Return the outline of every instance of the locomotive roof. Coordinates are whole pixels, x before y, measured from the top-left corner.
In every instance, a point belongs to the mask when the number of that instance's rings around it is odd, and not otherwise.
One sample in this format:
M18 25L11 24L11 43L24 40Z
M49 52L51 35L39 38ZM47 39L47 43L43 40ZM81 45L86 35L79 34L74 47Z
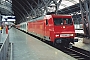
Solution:
M72 16L70 15L66 15L62 14L64 15L60 14L56 15L57 14L54 14L50 15L46 15L39 17L31 19L30 22L35 22L33 21L41 20L47 18L47 19L51 17L62 16Z
M37 20L41 20L45 17L43 16L35 18L34 18L29 21L32 22L33 22Z
M60 14L56 14L58 15L53 14L52 16L70 16L72 15Z

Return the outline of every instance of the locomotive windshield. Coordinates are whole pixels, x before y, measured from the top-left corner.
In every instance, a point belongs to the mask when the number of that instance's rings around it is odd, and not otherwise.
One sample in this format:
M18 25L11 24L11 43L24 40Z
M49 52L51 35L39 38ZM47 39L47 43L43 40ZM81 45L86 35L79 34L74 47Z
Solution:
M70 18L53 18L54 22L54 25L72 25L72 19Z

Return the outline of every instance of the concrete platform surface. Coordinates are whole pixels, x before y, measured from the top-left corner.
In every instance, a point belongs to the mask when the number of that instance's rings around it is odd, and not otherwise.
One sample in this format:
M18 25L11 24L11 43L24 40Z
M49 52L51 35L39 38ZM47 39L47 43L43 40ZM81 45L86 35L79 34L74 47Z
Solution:
M10 39L9 37L10 41L10 42L14 43L13 47L14 45L13 50L13 60L76 60L76 59L58 50L40 41L35 38L32 37L14 28L13 28L9 30L9 35Z
M80 40L77 42L75 42L74 46L81 48L85 50L90 51L90 43L86 44L87 43L83 43L83 39L85 38L77 38Z
M6 39L8 35L9 34L2 34L1 32L0 37L0 43L3 43Z

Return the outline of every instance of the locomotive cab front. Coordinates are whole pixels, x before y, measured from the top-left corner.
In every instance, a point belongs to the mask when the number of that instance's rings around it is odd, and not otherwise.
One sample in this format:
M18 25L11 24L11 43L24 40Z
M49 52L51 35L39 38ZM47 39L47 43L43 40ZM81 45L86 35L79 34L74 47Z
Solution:
M62 44L66 46L68 46L68 45L73 43L74 44L75 31L73 21L71 16L58 16L56 17L57 16L53 17L53 19L54 27L53 25L54 29L53 36L54 34L53 38L54 36L53 40L55 44Z

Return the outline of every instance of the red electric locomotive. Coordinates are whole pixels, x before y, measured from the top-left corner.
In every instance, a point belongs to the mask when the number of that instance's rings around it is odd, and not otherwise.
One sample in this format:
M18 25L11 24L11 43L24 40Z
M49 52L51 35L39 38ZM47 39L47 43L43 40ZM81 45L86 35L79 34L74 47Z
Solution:
M74 40L75 35L74 22L73 24L72 16L70 15L46 15L41 17L40 17L29 21L27 24L28 25L27 28L28 32L37 36L45 40L47 40L53 42L56 46L58 44L62 44L64 46L68 46L73 43L75 42L75 38Z

